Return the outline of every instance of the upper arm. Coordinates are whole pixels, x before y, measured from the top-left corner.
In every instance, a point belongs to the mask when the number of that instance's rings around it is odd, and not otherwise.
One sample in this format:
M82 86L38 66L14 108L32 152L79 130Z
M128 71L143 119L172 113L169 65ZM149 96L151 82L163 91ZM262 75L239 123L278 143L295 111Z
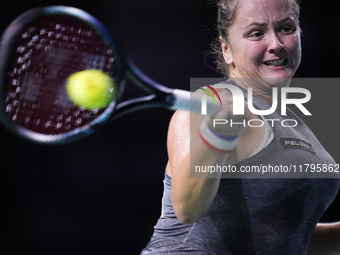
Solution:
M175 213L179 220L184 223L191 223L197 221L205 214L214 198L218 189L220 178L206 178L202 176L199 178L191 178L190 175L191 166L217 164L221 165L230 162L236 162L238 157L237 149L229 154L221 154L209 148L199 137L199 131L200 125L206 116L182 111L176 111L171 120L168 133L168 140L167 144L169 160L167 167L167 174L172 177L172 200ZM224 110L229 108L224 107Z

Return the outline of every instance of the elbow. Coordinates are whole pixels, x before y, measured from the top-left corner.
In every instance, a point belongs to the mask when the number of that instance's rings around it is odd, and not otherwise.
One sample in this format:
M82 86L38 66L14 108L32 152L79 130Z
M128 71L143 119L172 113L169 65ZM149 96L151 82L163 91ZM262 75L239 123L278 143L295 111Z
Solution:
M174 203L173 205L174 211L178 220L182 223L185 224L192 224L196 222L201 219L201 217L205 214L200 213L200 211L198 210L196 210L189 206L185 205L178 204Z
M199 220L197 219L191 215L187 214L183 214L183 213L178 214L176 213L177 218L181 223L186 224L192 224L196 222L197 221Z

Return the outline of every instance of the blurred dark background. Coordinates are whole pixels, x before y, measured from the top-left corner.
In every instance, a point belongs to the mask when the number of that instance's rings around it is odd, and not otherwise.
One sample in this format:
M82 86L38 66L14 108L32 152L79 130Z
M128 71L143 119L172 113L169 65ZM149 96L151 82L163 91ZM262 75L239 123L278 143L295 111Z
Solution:
M163 109L151 109L134 113L119 119L94 135L75 143L53 147L29 143L14 136L4 128L0 127L1 150L0 193L1 200L0 209L1 221L0 254L138 254L146 245L153 231L153 227L160 215L160 210L164 172L167 160L166 143L167 128L173 112ZM12 20L25 11L36 6L55 5L66 5L80 8L90 13L103 22L118 41L126 55L144 72L158 82L173 88L189 89L190 77L217 77L215 71L209 68L203 59L214 34L215 7L203 0L189 1L174 0L168 1L144 0L51 1L45 0L12 0L2 4L0 30L1 34ZM301 66L297 73L297 77L339 77L339 70L339 17L333 1L302 1L301 17L303 53ZM338 96L340 91L338 86L326 89L322 87L311 89L312 99L307 108L314 114L312 118L306 120L325 147L339 163L340 159L338 145L339 139ZM323 217L324 221L340 220L336 215L338 198Z

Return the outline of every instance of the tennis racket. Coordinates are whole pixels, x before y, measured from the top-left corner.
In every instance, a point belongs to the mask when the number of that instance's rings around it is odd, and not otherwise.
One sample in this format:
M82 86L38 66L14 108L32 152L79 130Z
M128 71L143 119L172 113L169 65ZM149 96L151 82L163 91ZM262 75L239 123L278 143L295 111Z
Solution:
M60 144L80 139L92 133L109 122L121 116L130 112L151 107L163 107L173 110L179 109L201 113L201 97L188 91L176 89L171 89L157 83L145 75L130 62L124 58L115 41L103 25L91 15L77 8L62 6L51 6L49 7L37 8L27 11L14 20L5 31L1 39L0 50L0 119L3 124L16 134L29 140L47 144ZM67 78L73 73L88 69L98 69L110 75L117 85L116 97L105 109L86 110L73 104L68 97L65 86ZM122 101L124 86L126 79L130 79L133 83L148 92L147 96L140 97ZM211 115L218 110L212 102L207 103L207 113Z

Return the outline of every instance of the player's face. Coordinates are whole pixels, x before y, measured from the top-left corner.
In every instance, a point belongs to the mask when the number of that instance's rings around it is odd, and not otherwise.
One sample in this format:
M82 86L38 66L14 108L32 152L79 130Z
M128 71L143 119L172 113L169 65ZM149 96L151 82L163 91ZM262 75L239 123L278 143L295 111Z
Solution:
M299 65L301 57L300 32L298 24L293 15L292 10L287 0L241 0L239 8L236 15L235 21L229 30L229 42L222 44L223 49L230 68L230 76L233 78L258 78L263 79L270 78L269 80L280 82L280 80L290 78L294 75Z

